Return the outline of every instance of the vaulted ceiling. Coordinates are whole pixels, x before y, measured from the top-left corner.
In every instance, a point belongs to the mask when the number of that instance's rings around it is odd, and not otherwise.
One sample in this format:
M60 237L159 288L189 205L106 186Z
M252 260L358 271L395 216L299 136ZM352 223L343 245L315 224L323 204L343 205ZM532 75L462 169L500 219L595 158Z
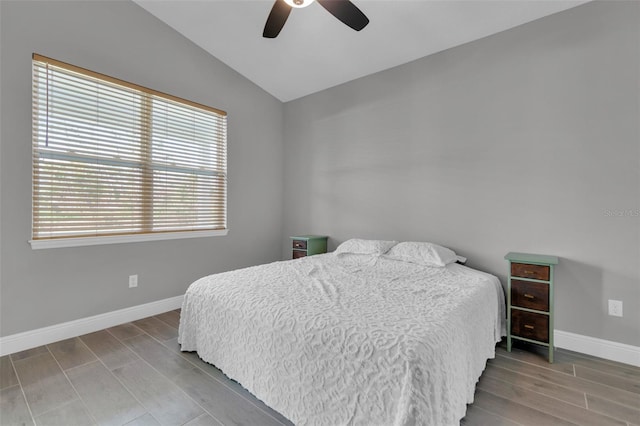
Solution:
M278 38L268 39L262 37L265 22L273 5L273 0L133 0L139 5L281 101L285 102L487 36L587 2L583 0L352 0L366 14L371 23L358 33L343 24L317 3L301 9L293 9Z

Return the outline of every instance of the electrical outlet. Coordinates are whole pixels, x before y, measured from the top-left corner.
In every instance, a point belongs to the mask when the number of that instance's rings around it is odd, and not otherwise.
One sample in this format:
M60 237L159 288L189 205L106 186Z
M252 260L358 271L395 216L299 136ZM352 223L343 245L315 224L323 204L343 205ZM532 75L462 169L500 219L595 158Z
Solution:
M138 286L138 276L137 274L135 275L130 275L129 278L129 288L133 288Z
M608 314L611 316L623 317L623 302L618 300L608 300Z

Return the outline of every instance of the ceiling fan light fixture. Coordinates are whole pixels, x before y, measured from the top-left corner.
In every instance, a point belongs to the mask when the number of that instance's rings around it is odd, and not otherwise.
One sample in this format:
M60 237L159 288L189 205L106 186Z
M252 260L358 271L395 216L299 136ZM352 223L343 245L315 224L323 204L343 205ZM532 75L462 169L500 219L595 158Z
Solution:
M357 31L362 30L370 21L363 12L349 0L317 0L319 4L332 15L346 25ZM275 0L266 22L263 33L263 38L273 38L277 37L287 20L290 13L293 8L300 8L308 6L316 0Z
M309 6L309 5L315 1L316 0L284 0L284 2L288 4L290 6L296 8L301 8Z

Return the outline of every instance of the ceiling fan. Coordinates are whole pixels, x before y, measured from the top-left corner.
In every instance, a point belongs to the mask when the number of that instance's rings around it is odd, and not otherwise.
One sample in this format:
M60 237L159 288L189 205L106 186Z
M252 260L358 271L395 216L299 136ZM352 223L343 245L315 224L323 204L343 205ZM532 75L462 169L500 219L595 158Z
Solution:
M361 10L354 5L350 0L276 0L270 13L267 19L263 33L263 37L268 38L273 38L277 37L285 23L290 13L292 8L300 8L305 7L316 1L335 17L348 26L357 31L361 30L370 22Z

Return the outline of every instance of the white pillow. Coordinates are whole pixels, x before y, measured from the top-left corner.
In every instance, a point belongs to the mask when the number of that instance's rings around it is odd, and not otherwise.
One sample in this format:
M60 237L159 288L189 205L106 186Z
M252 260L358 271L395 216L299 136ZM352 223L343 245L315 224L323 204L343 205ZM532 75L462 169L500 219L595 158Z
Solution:
M334 253L337 254L349 253L356 254L363 254L380 255L385 253L392 247L398 243L397 241L370 240L358 239L349 239L338 246Z
M386 256L395 260L399 260L428 266L443 267L450 263L456 262L457 258L455 252L445 247L440 246L436 244L425 242L401 242L390 249L386 254Z

